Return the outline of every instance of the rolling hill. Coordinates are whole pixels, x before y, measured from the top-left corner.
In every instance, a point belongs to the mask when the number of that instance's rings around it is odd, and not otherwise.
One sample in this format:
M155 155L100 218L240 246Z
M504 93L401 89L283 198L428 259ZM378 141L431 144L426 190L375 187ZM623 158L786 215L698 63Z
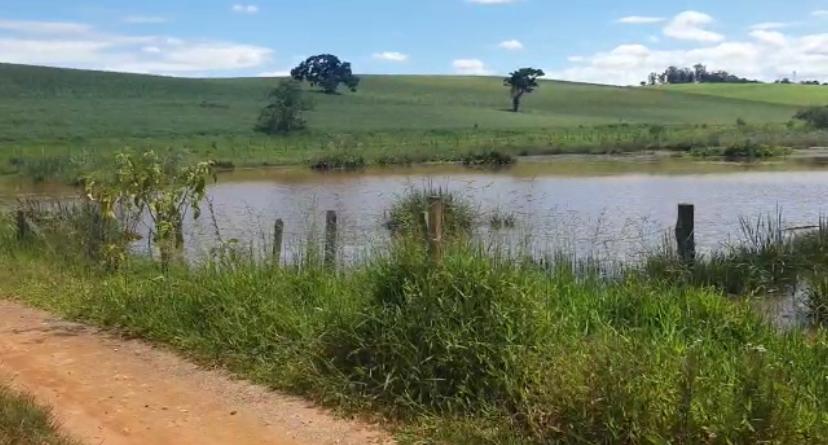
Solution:
M509 104L508 92L498 77L419 76L364 76L359 92L332 96L312 92L316 108L309 115L309 124L313 131L344 132L469 129L506 130L584 126L625 123L678 124L733 124L739 117L751 123L779 123L788 121L800 106L828 100L828 87L762 85L736 86L702 85L662 88L625 88L543 80L540 90L524 100L525 113L516 114L505 111ZM278 80L261 78L217 79L190 79L0 64L0 143L27 143L41 141L76 141L100 138L139 137L182 137L214 134L249 135L268 90Z

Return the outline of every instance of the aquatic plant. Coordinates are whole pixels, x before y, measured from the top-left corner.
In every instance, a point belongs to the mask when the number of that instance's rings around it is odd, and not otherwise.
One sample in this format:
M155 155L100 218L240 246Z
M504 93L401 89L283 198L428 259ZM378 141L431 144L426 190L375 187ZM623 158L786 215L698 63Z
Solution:
M461 196L451 191L430 185L417 188L415 187L409 189L395 200L387 214L385 225L396 236L424 236L426 232L426 214L429 209L431 198L439 198L443 204L443 224L444 236L453 237L471 234L477 218L477 213L470 203Z

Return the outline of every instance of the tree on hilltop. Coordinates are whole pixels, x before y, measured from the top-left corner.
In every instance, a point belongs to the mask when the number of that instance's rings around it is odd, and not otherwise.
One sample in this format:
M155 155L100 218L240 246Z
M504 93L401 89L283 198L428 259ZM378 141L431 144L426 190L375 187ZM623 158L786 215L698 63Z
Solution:
M329 54L323 54L310 57L303 62L291 71L291 77L298 81L305 81L309 82L311 86L318 86L327 94L336 94L340 84L343 84L353 92L356 91L360 81L359 77L353 75L350 63L342 61L336 56Z
M518 112L520 107L520 102L524 94L532 93L535 89L539 87L537 80L545 75L543 70L532 68L523 68L511 73L504 81L504 85L510 87L512 100L512 112Z

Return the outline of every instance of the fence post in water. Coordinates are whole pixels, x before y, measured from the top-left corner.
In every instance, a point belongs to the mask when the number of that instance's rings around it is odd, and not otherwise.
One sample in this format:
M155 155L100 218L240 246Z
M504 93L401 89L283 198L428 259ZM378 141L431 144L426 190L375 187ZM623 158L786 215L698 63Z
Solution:
M331 269L335 268L337 248L337 216L335 211L328 211L326 214L325 248L324 260L326 267Z
M678 218L675 230L676 235L678 255L683 263L693 265L696 255L696 249L694 225L694 218L695 210L693 204L679 204L678 209Z
M428 240L430 253L433 261L438 262L441 260L443 249L443 228L444 206L442 198L438 196L431 196L429 199L428 224Z
M272 251L272 260L275 265L279 265L281 261L281 257L283 238L284 227L284 223L282 219L276 219L274 226L273 242Z

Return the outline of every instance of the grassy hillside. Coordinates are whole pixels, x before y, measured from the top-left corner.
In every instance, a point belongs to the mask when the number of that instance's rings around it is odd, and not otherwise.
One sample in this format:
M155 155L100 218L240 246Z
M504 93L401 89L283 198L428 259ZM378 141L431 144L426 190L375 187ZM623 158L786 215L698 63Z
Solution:
M359 93L334 96L314 94L316 109L310 116L311 128L324 131L366 131L408 129L448 129L480 127L486 129L513 129L627 123L700 124L729 124L740 117L751 122L785 122L793 115L794 107L776 103L758 103L756 98L737 98L711 97L663 89L624 88L546 81L537 92L525 100L525 113L515 114L505 111L509 104L508 92L498 77L364 76ZM183 79L9 65L0 65L0 133L6 142L48 139L240 133L249 133L268 89L276 83L275 79Z
M197 159L211 159L238 166L310 163L329 158L347 156L369 163L391 164L461 159L471 151L495 150L510 154L547 154L577 152L611 153L649 149L688 150L695 147L721 147L743 143L748 138L760 144L802 147L825 145L826 133L785 127L805 97L796 88L779 90L775 86L759 85L734 97L703 93L704 88L626 88L543 80L540 90L524 98L524 111L517 114L506 111L511 101L500 77L415 76L364 76L359 92L331 96L309 91L316 108L308 114L309 131L287 137L267 137L252 130L269 90L277 84L278 79L252 78L226 79L188 79L0 64L0 173L16 173L35 178L61 177L70 179L79 172L104 167L113 154L126 148L162 150ZM736 127L737 119L747 122L748 126Z
M688 84L684 85L672 85L664 89L670 91L753 101L765 104L769 103L794 106L805 106L828 105L828 86L783 84Z

